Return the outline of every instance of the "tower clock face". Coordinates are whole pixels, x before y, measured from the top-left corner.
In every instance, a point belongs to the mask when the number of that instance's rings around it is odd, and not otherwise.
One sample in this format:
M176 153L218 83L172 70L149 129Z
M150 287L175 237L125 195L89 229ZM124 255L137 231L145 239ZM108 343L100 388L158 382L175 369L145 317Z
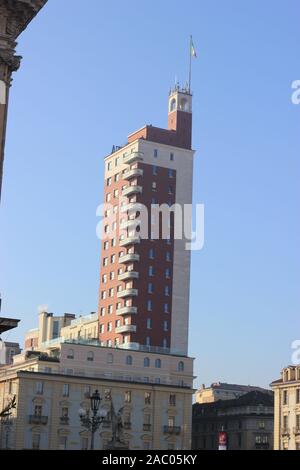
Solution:
M5 105L6 103L6 85L4 81L0 80L0 105Z

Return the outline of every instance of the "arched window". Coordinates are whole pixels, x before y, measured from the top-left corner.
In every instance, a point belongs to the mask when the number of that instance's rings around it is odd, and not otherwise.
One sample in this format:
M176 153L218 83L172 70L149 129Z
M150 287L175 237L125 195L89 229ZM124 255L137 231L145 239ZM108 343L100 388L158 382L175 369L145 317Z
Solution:
M94 353L91 351L89 351L87 355L87 360L90 361L94 361Z
M67 354L67 358L70 359L74 359L74 351L73 349L69 349Z
M157 368L161 368L161 359L156 359L155 362L155 367Z
M132 356L127 356L126 359L126 365L132 365L133 361Z
M150 360L147 356L145 359L144 357L144 367L150 367Z
M113 362L113 354L111 353L110 352L107 356L107 362L108 364L112 364Z
M174 111L176 108L176 100L174 97L171 101L170 106L170 112Z
M179 372L183 372L184 370L184 362L182 361L181 360L178 364L178 370Z
M184 111L188 111L188 102L186 98L182 98L180 101L180 110Z

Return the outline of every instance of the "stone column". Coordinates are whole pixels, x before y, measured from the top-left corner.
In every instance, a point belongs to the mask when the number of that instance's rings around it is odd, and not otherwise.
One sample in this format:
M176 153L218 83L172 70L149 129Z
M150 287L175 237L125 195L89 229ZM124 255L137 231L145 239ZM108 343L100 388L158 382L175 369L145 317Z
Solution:
M13 72L17 71L20 65L21 57L15 54L16 40L21 33L25 30L27 26L43 6L46 4L47 0L0 0L0 200L1 195L3 172L4 153L6 130L8 107L9 91L11 84Z

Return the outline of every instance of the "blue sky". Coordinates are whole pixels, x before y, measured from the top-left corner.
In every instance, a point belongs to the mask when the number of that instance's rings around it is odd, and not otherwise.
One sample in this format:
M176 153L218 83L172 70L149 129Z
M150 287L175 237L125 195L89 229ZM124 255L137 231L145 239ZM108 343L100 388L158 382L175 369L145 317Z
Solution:
M291 341L300 339L299 166L300 147L299 140L300 107L291 103L291 82L300 78L297 46L300 42L299 17L300 1L244 0L129 1L102 2L90 0L88 9L78 0L49 0L48 4L19 40L18 53L24 56L21 70L15 75L11 93L1 214L1 289L3 300L2 314L22 318L21 328L9 334L8 338L22 341L25 330L36 325L38 305L49 305L49 311L87 313L97 309L100 245L96 235L96 208L103 198L103 158L114 144L124 143L128 134L147 123L166 127L168 92L176 77L183 82L188 76L188 36L193 33L198 59L193 64L194 118L193 146L197 151L194 180L194 202L206 204L205 249L193 253L192 268L190 322L190 354L196 358L197 385L217 380L266 386L279 375L280 369L291 361Z

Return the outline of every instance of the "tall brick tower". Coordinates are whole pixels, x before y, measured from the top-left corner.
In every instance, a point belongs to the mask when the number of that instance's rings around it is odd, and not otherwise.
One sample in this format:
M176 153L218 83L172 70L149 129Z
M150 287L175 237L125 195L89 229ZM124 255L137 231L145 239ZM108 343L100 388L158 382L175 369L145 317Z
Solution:
M0 200L1 194L3 171L4 154L6 127L8 104L9 89L11 84L12 73L18 70L20 65L21 57L15 55L16 40L21 33L25 30L27 26L36 15L42 7L46 4L47 0L0 0Z
M149 219L148 239L137 234L137 226L141 218L141 205L145 206L151 214L151 206L164 204L170 206L176 203L182 206L192 203L193 162L194 154L192 147L192 97L188 89L177 86L170 93L168 107L168 129L163 129L148 125L130 135L124 148L114 147L112 153L105 158L105 210L103 226L105 236L102 241L101 276L100 282L99 309L100 340L102 345L130 349L183 355L187 355L188 343L189 293L190 269L190 251L186 251L186 240L174 238L174 218L170 219L170 238L151 239L152 226Z

